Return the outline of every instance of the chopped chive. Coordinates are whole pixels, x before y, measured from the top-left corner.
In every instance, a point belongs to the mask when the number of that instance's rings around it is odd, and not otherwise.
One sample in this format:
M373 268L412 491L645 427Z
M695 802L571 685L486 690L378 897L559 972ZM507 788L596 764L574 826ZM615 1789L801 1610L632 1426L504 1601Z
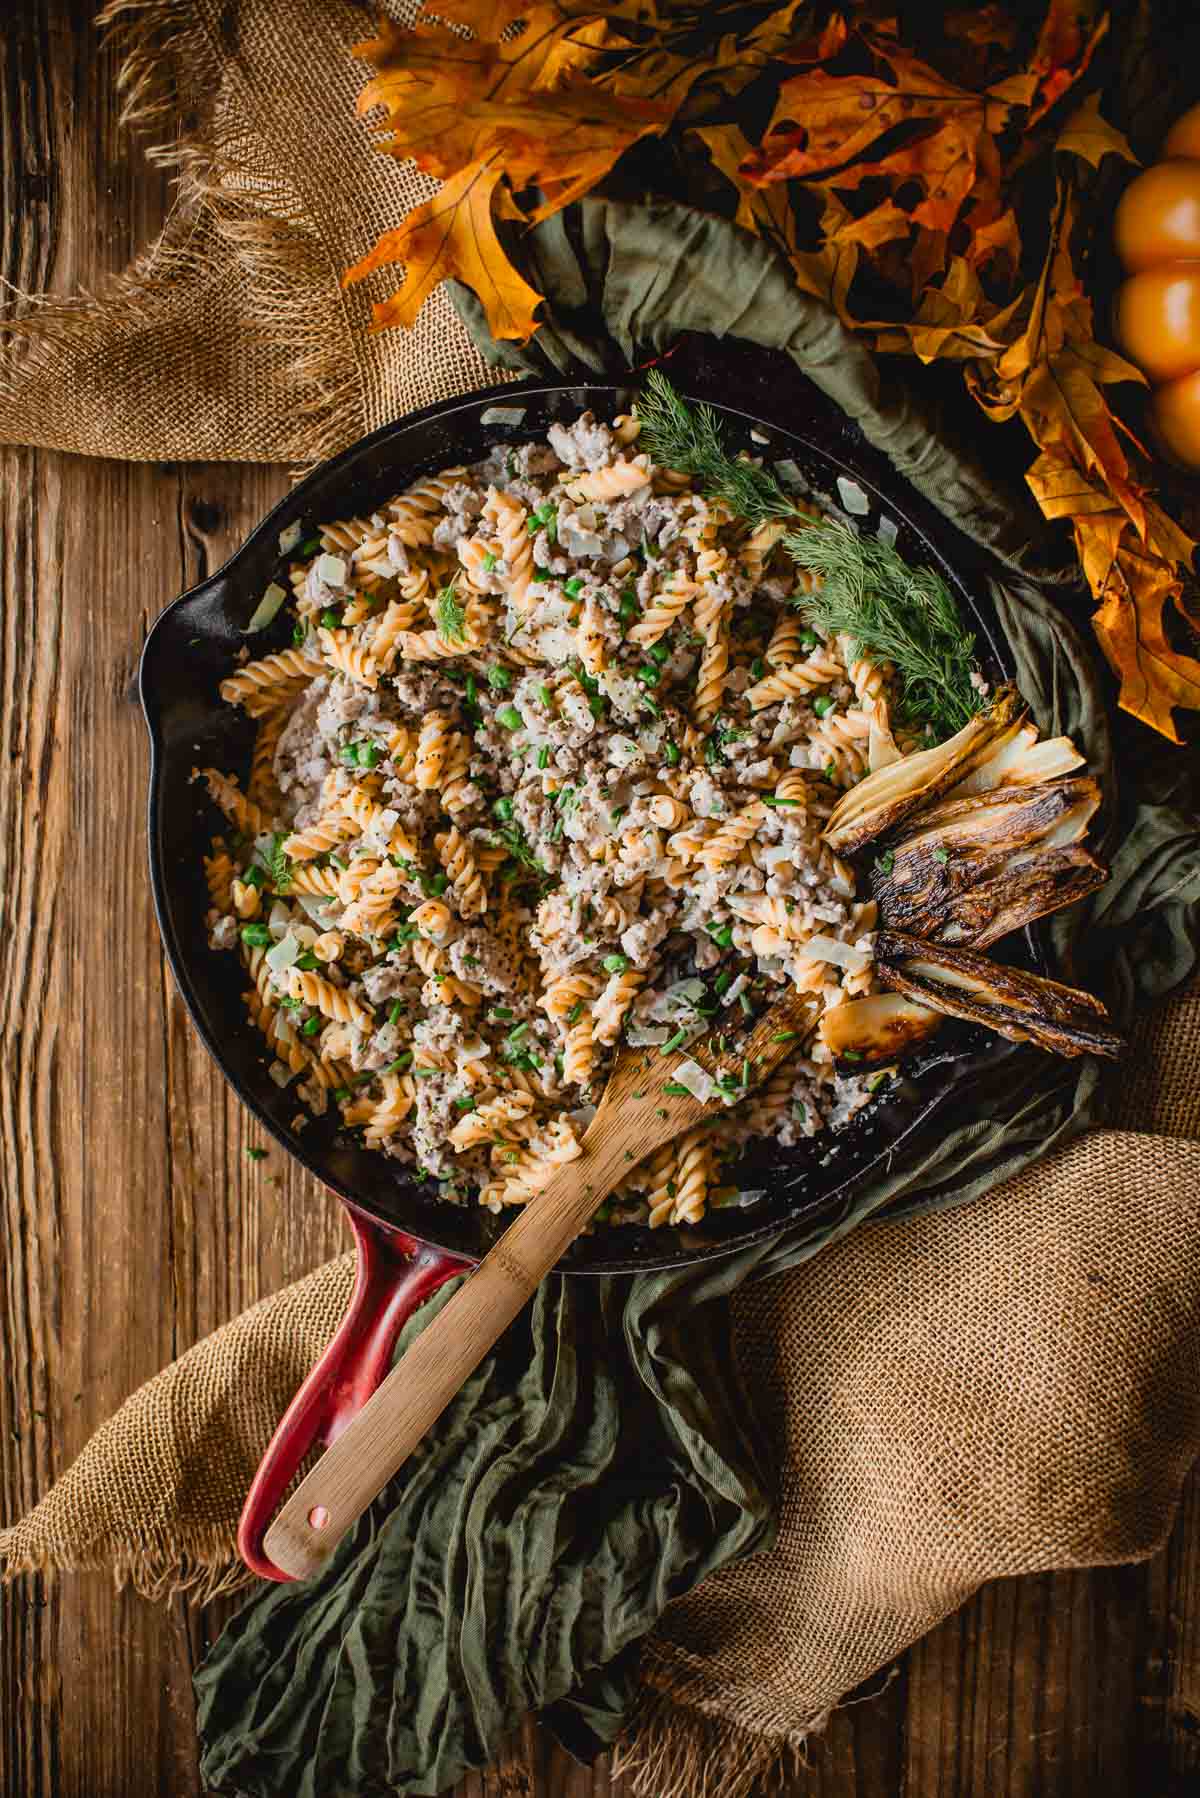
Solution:
M739 1003L744 1014L747 1016L753 1015L753 1008L748 994L744 991L738 994Z
M830 781L834 780L836 773L836 768L834 762L830 760L824 767L823 771L826 778Z
M751 1078L751 1064L749 1058L743 1060L742 1081L742 1085L748 1088Z
M243 883L260 890L266 885L267 881L266 871L256 864L246 869L242 877Z
M564 591L570 598L577 598L582 589L583 581L581 576L573 576L564 583Z
M636 678L646 685L652 687L656 686L662 677L659 668L650 663L645 663L636 669Z
M818 646L820 639L816 633L810 629L805 629L800 634L798 639L800 646L810 651ZM806 596L796 594L793 598L793 603L801 603Z
M386 1074L392 1074L401 1072L407 1069L413 1061L413 1051L406 1051L396 1058L382 1071Z
M618 974L624 972L630 965L629 958L625 954L616 952L604 957L602 964L605 970L611 974Z
M512 818L514 809L512 798L503 795L495 801L492 808L493 814L502 820L507 821Z
M398 999L393 1004L389 1010L388 1015L388 1023L392 1025L397 1024L405 1008L405 1001Z
M538 770L543 770L548 766L549 760L549 747L543 744L537 751L536 764Z
M473 673L468 673L465 682L465 694L468 705L475 706L478 695L478 688L476 678Z
M492 1015L496 1020L505 1021L511 1020L514 1014L511 1008L500 1006L495 1006L492 1010Z
M655 717L661 716L661 706L647 693L640 695L640 703ZM592 701L592 708L595 713L599 701Z
M645 1095L646 1089L640 1089L632 1092L632 1098L636 1100L642 1099Z
M668 661L670 657L670 650L666 643L660 641L647 648L647 658L660 666Z
M414 1078L421 1079L425 1079L432 1078L437 1071L435 1068L415 1067L412 1070Z
M578 1000L571 1008L566 1017L566 1021L569 1027L577 1021L583 1010L583 1000Z
M762 679L765 671L765 665L762 657L757 657L751 662L749 671L752 681L756 682Z
M344 1104L348 1102L351 1096L350 1087L342 1086L335 1089L333 1093L334 1100L339 1104Z
M476 1100L470 1096L456 1098L454 1101L455 1108L464 1112L468 1113L476 1109Z
M524 721L522 716L515 706L509 704L499 709L496 715L498 722L510 730L522 729Z
M301 1027L301 1031L304 1036L311 1038L319 1033L323 1025L324 1020L322 1015L318 1013L307 1019Z
M661 1089L662 1093L669 1096L688 1096L689 1089L681 1083L672 1081L664 1084Z
M296 553L300 557L304 557L314 555L320 547L320 538L317 534L309 538L299 545Z
M668 740L664 746L664 754L668 764L674 766L680 762L681 754L679 747L673 740Z
M801 801L790 798L779 798L773 795L762 794L760 797L763 804L772 808L793 808L799 806Z
M318 957L310 952L306 952L297 958L293 966L302 971L317 971L322 965Z
M889 850L877 857L874 864L874 870L883 877L889 876L893 871L895 860L894 852Z
M733 977L731 971L723 971L716 979L714 983L714 990L719 995L723 994L732 983Z
M553 703L553 696L551 690L547 684L543 683L538 686L538 695L541 702L546 709L552 709Z
M812 702L814 711L818 717L824 717L836 709L836 702L830 695L820 695Z
M521 1021L513 1027L506 1037L506 1041L512 1044L516 1044L528 1033L530 1026L527 1021Z
M656 1107L656 1115L661 1118L665 1118L669 1115L667 1109L662 1107Z
M334 629L339 627L341 623L340 614L332 608L325 608L320 615L320 622L326 629Z
M948 864L949 858L949 852L944 848L935 848L932 852L933 859L943 865Z
M303 645L308 635L306 621L302 620L296 623L293 628L292 639L293 646L298 647Z
M772 1041L777 1042L783 1042L795 1039L799 1033L793 1030L778 1032L772 1037Z
M852 1062L858 1062L863 1060L863 1053L852 1049L846 1049L841 1052L841 1059Z
M512 677L510 671L498 663L488 667L487 676L489 686L496 691L505 691L512 685Z
M481 563L481 568L483 572L490 572L496 567L498 559L494 553L489 551L483 557Z
M719 947L730 947L733 939L732 925L726 924L719 926L710 925L706 927L709 935Z
M246 1151L247 1157L255 1161L260 1161L266 1158L267 1151L260 1147L248 1147Z
M533 583L543 583L547 582L552 578L551 571L543 567L535 565L531 579Z
M659 1054L664 1056L672 1052L686 1041L687 1033L686 1029L680 1028L667 1041L660 1045Z

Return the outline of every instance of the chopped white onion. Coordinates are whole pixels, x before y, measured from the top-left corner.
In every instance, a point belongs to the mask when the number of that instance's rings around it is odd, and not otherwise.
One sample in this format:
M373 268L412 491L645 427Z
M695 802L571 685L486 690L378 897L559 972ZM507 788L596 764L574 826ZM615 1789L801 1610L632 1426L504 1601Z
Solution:
M289 927L291 914L288 907L281 901L277 899L274 903L268 919L268 927L273 937L278 940L286 933Z
M870 510L870 501L866 493L858 483L843 475L839 475L836 483L839 496L846 511L853 516L866 516Z
M673 1073L673 1078L702 1103L707 1102L718 1095L719 1090L712 1078L698 1063L689 1058L680 1063Z
M630 738L621 734L615 734L609 738L607 747L608 761L616 767L626 767L641 757L641 751L638 744Z
M336 903L332 896L318 896L303 894L296 894L296 901L310 918L323 929L328 927L329 920L329 907Z
M271 1080L281 1089L286 1088L290 1083L293 1077L292 1072L286 1064L279 1060L274 1060L268 1070Z
M761 432L756 429L752 428L749 433L751 440L756 443L762 445L767 445L770 441L767 435Z
M878 538L889 546L895 544L898 536L898 526L890 517L880 517L877 533Z
M296 520L279 533L278 541L280 554L285 555L297 546L303 533L301 521Z
M774 463L774 472L785 488L794 489L802 488L805 484L804 476L796 462L790 458L786 458Z
M249 634L263 629L273 621L287 597L286 590L276 582L270 582L242 634Z
M458 1057L460 1062L472 1063L485 1059L490 1053L489 1045L481 1040L458 1045Z
M626 1040L630 1047L645 1047L658 1045L668 1040L670 1033L666 1026L655 1026L634 1022L628 1025L626 1032Z
M526 415L527 408L523 406L513 406L497 405L486 408L480 415L480 423L484 425L518 425L522 423Z
M870 955L837 939L817 933L806 940L799 951L804 957L830 962L852 972L862 971L871 963Z
M746 988L748 984L745 974L739 974L726 991L722 998L722 1005L726 1007L736 1002L740 995Z
M315 566L317 578L332 587L341 587L346 580L347 566L345 560L340 556L327 553L318 557Z
M302 952L298 938L290 930L266 952L265 961L273 972L278 972L293 965Z

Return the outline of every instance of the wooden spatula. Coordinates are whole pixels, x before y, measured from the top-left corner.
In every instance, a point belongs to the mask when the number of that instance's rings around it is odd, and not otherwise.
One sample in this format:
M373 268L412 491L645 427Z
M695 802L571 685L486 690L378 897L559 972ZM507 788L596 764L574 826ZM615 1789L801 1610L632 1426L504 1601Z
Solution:
M578 1158L568 1164L517 1213L508 1229L297 1488L266 1533L265 1549L275 1564L297 1580L313 1576L329 1558L339 1540L399 1468L607 1196L634 1165L720 1107L680 1090L673 1073L688 1056L711 1072L715 1059L700 1042L664 1055L657 1049L624 1049L618 1057ZM745 1091L759 1084L797 1045L799 1036L811 1026L812 997L790 991L734 1042Z

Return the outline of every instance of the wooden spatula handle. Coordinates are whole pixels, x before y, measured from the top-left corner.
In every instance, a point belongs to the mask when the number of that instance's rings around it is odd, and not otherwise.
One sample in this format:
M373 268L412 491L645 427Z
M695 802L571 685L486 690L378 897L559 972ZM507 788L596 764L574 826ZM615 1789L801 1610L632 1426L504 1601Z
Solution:
M305 1580L320 1570L340 1540L411 1453L589 1219L623 1171L603 1149L567 1165L515 1218L514 1222L307 1475L265 1534L265 1548L270 1559L290 1577Z

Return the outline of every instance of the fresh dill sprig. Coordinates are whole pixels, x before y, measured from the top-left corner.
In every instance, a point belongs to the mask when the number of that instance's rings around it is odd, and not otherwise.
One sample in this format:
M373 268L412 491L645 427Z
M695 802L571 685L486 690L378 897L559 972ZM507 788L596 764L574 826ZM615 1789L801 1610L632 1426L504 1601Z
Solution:
M970 679L976 667L973 635L963 628L951 591L933 569L910 566L891 545L834 521L816 523L812 512L785 490L772 471L726 449L719 417L710 405L685 402L661 370L654 368L638 401L639 449L647 450L655 464L691 475L707 497L722 501L752 526L783 518L795 526L781 540L798 566L821 576L820 590L802 601L809 624L826 636L846 634L863 654L893 662L901 683L900 720L907 725L927 727L939 738L953 734L983 707L984 701Z
M435 600L435 614L438 632L447 643L462 645L465 638L466 610L458 599L456 590L459 577L456 573L447 586L440 590Z
M659 368L650 369L645 388L637 399L637 415L641 426L637 444L658 466L688 474L699 483L706 497L722 501L753 526L778 518L793 518L804 513L771 471L746 458L732 455L724 445L720 421L710 405L686 403Z
M291 885L292 873L292 862L283 851L284 833L277 833L272 836L269 848L256 854L256 863L263 868L268 878L270 889L277 894L287 893Z
M854 654L892 662L901 682L900 720L907 725L927 727L939 740L961 729L986 703L970 679L976 668L974 636L963 627L954 598L943 579L931 568L910 566L893 546L878 538L865 536L839 521L786 533L783 543L796 565L820 577L817 589L797 602L811 626L827 638L843 634L851 640Z

